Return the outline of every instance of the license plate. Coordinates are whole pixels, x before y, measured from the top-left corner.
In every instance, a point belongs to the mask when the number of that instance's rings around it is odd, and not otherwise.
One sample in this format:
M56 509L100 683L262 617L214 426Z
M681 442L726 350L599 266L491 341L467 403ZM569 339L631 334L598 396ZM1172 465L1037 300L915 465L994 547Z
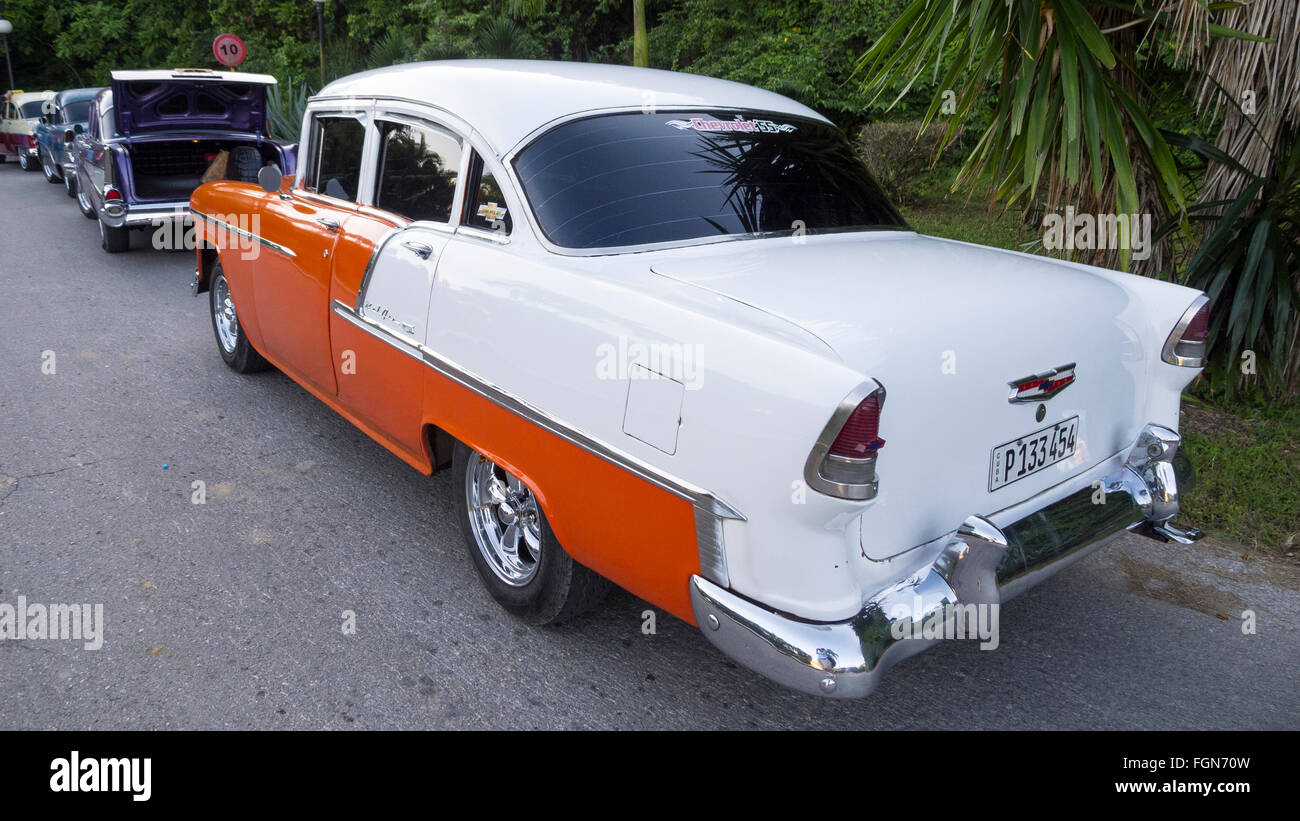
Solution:
M1076 416L1012 441L1000 445L992 450L989 487L990 492L1031 475L1073 455L1076 449L1078 420Z

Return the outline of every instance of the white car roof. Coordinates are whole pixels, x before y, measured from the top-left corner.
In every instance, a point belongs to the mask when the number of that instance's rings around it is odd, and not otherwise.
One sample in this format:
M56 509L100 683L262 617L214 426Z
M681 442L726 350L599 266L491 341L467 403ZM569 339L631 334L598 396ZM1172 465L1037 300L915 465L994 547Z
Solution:
M26 92L14 93L12 96L12 102L16 105L20 106L27 102L52 98L57 93L51 90L37 92Z
M122 81L157 81L179 79L201 80L206 79L269 85L277 84L276 78L270 75L239 72L227 72L204 69L173 69L169 70L120 70L111 72L111 79Z
M555 120L589 111L617 108L733 108L759 110L824 120L816 111L779 94L735 82L684 73L616 65L570 62L515 60L456 60L398 65L355 74L329 83L313 100L333 98L401 98L432 105L461 118L486 139L500 157L540 127Z

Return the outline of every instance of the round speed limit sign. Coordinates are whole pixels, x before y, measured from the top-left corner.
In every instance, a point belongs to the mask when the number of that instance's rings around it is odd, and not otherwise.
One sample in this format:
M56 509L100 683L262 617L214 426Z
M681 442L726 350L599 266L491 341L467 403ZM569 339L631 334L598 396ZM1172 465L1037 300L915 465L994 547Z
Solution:
M237 66L244 62L246 55L246 47L242 39L233 34L225 33L217 36L213 43L213 52L217 60L223 65L229 67Z

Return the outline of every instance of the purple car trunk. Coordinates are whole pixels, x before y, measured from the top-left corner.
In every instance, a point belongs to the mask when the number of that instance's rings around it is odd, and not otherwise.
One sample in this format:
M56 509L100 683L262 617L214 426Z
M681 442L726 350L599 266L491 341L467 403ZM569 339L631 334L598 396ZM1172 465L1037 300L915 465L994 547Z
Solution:
M275 82L274 78L264 75L198 70L171 71L118 71L112 73L111 82L118 134L129 136L158 131L215 129L266 135L266 88Z

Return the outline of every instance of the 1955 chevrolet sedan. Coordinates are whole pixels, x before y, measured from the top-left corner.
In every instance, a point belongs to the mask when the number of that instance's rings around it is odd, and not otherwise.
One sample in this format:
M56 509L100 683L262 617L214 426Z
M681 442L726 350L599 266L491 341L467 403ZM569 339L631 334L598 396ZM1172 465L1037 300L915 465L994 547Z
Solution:
M566 620L596 602L610 581L691 623L728 656L791 688L840 698L866 695L889 666L936 641L919 628L974 604L993 608L1127 530L1171 543L1190 543L1200 532L1173 524L1185 462L1178 450L1179 392L1202 367L1208 301L1197 291L1137 276L916 234L880 191L844 135L814 110L771 92L698 76L603 65L472 61L400 65L332 82L307 106L297 176L265 164L257 185L227 180L201 185L190 200L200 245L193 289L208 293L219 354L241 374L273 364L420 472L452 469L466 547L491 595L505 608L535 623Z

